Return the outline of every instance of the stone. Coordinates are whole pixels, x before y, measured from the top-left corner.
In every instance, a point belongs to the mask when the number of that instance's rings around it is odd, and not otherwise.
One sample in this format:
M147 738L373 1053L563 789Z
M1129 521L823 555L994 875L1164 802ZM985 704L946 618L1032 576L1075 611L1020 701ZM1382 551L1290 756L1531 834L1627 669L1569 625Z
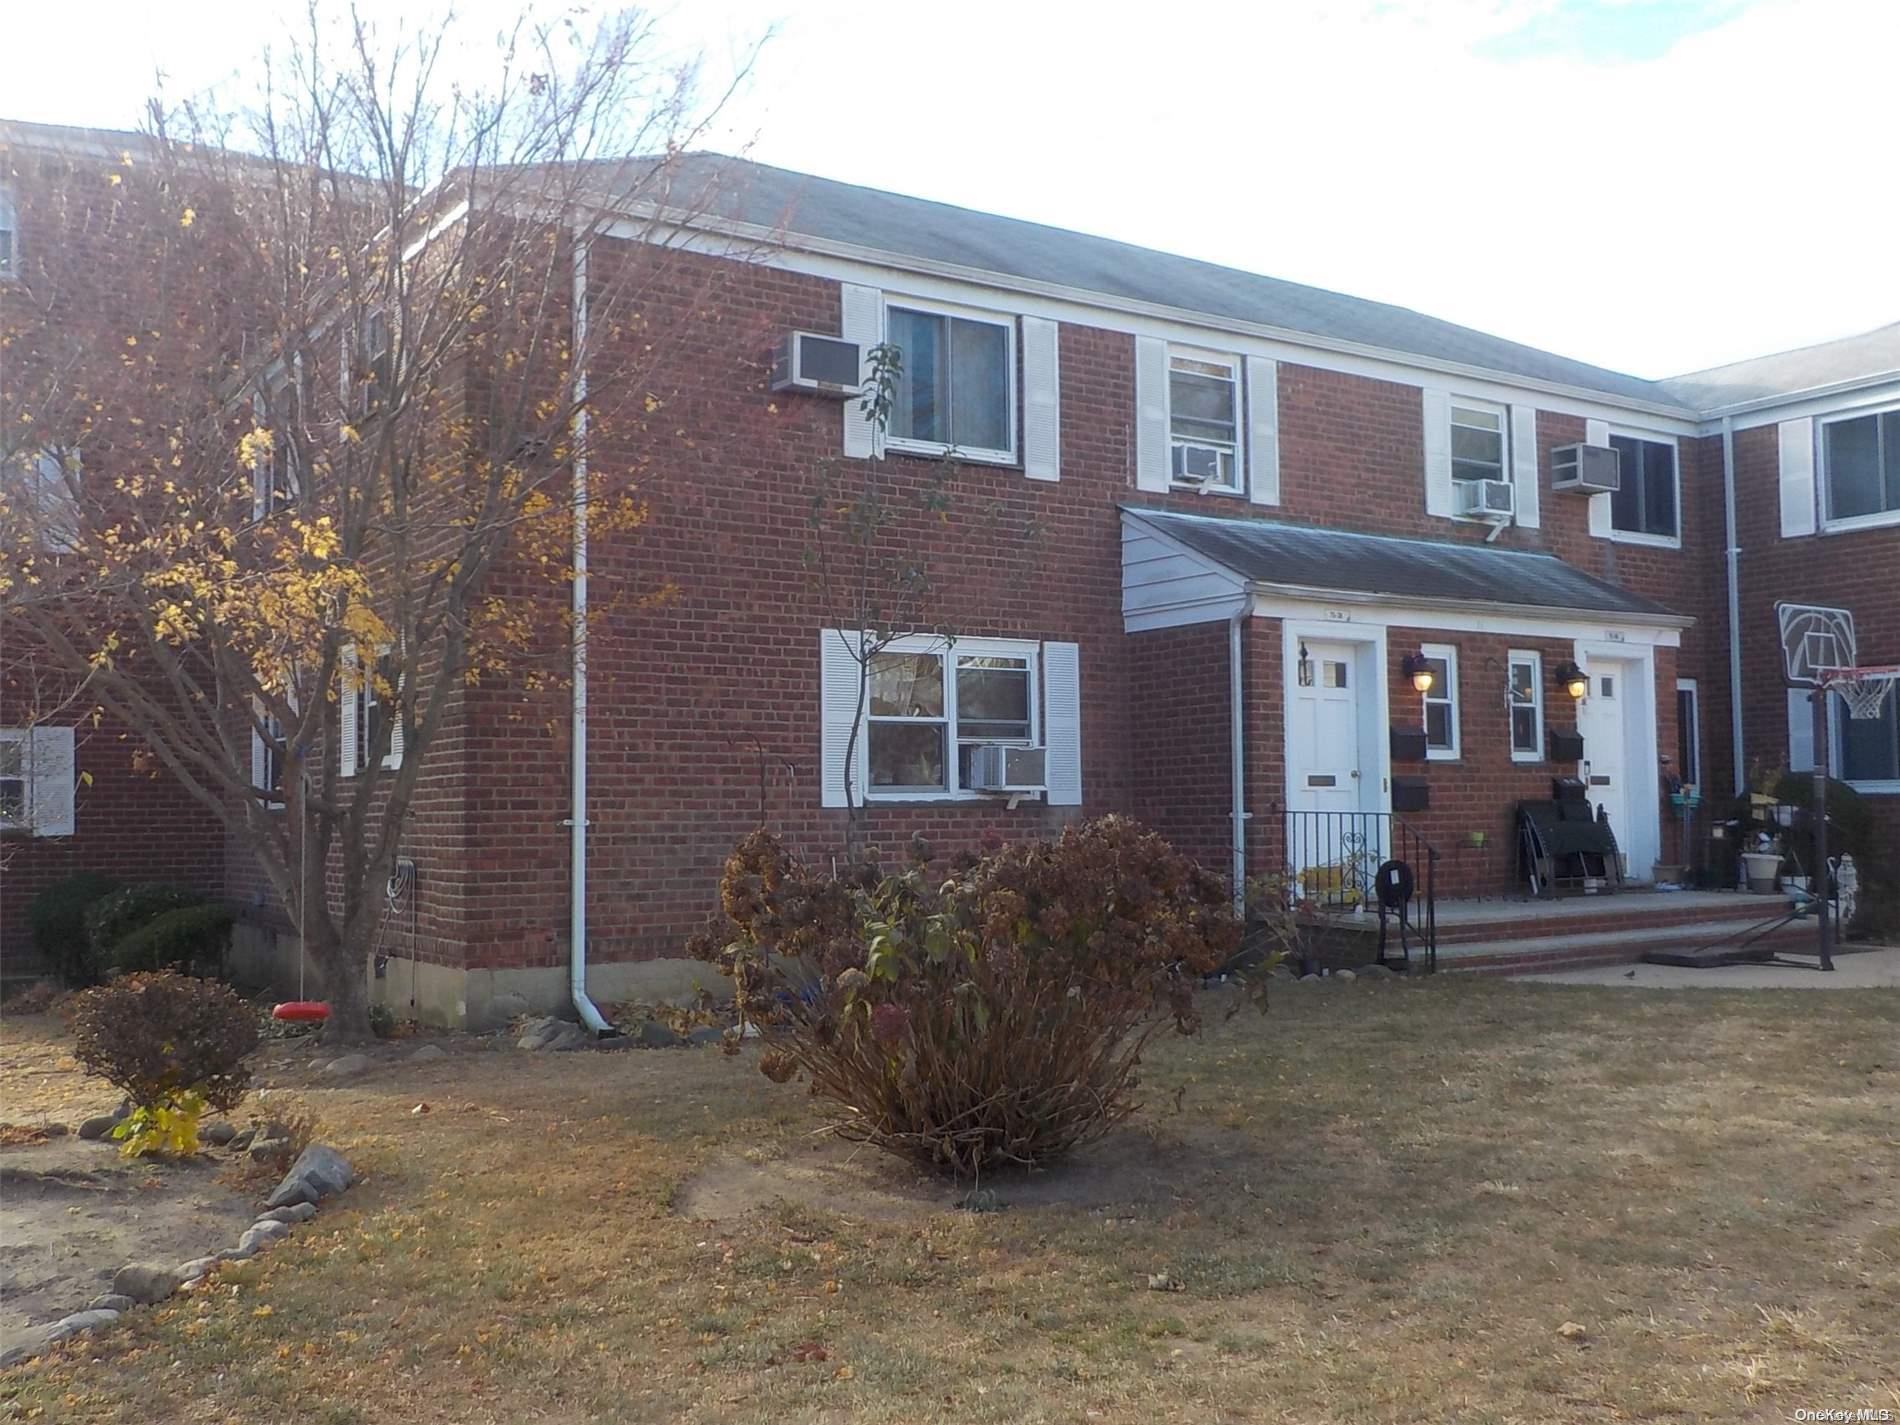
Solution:
M55 1138L67 1136L72 1130L65 1124L58 1122L48 1122L40 1126L48 1138Z
M337 1080L355 1077L369 1070L373 1063L366 1054L352 1053L332 1060L323 1068L323 1074L327 1079Z
M62 1341L86 1331L103 1328L114 1324L121 1318L117 1310L92 1309L71 1314L53 1323L47 1330L45 1337L47 1343Z
M226 1121L213 1121L200 1129L200 1138L216 1146L228 1145L237 1135L237 1129Z
M533 1051L568 1052L587 1047L592 1041L591 1036L576 1023L549 1016L530 1021L517 1041L518 1049Z
M303 1202L316 1203L326 1196L347 1189L354 1180L353 1170L345 1157L326 1145L312 1144L299 1155L278 1187L266 1201L266 1208L277 1208Z
M1336 971L1333 977L1337 980L1350 982L1358 978L1355 972L1349 969L1341 969Z
M83 1140L94 1141L102 1139L122 1120L116 1115L97 1115L83 1120L78 1129L78 1137Z
M0 1352L0 1369L5 1369L29 1359L39 1354L47 1342L47 1334L52 1328L48 1326L39 1328L36 1335L23 1340Z
M235 1153L243 1152L249 1149L253 1142L256 1134L255 1128L246 1128L234 1136L227 1145L230 1150Z
M698 1045L718 1044L724 1042L725 1030L715 1025L702 1025L694 1028L689 1032L687 1039L691 1044Z
M247 1150L253 1162L260 1163L267 1163L288 1155L289 1141L287 1137L266 1137L255 1138Z
M128 1297L138 1304L153 1304L164 1300L176 1292L183 1279L177 1272L169 1268L148 1264L132 1263L121 1267L112 1278L112 1293Z
M263 1246L289 1235L291 1229L288 1224L267 1219L257 1222L242 1234L237 1245L237 1251L253 1254Z
M223 1258L217 1254L198 1258L184 1263L177 1269L179 1274L187 1283L201 1279L211 1273L220 1263Z
M643 1048L660 1048L675 1047L684 1042L679 1034L663 1023L653 1020L647 1020L638 1025L631 1037Z
M312 1204L306 1201L272 1209L261 1214L257 1220L261 1223L267 1221L285 1224L301 1223L314 1217L318 1209Z
M448 1057L447 1051L438 1045L432 1044L424 1044L416 1049L409 1057L409 1063L426 1063L439 1061Z
M1573 1321L1565 1321L1557 1329L1557 1333L1566 1340L1579 1341L1587 1339L1588 1333L1587 1328L1581 1324Z
M1297 983L1315 983L1319 982L1321 978L1318 974L1310 973L1298 976Z
M139 1304L128 1296L121 1296L115 1291L109 1291L103 1296L96 1296L86 1304L86 1311L129 1311Z
M1360 977L1369 979L1380 978L1393 978L1395 973L1389 966L1375 963L1363 967L1359 972Z

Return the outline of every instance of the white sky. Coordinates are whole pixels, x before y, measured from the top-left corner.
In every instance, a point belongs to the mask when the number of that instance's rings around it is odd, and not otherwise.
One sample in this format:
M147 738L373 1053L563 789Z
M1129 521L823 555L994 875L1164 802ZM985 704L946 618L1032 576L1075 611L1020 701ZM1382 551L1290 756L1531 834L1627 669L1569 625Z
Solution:
M1092 232L1403 305L1616 369L1654 377L1839 336L1900 319L1900 83L1900 0L1170 0L1167 4L824 0L670 0L662 7L670 44L704 51L713 76L771 26L757 72L708 144L805 171ZM176 95L239 75L300 0L0 0L7 57L0 116L132 128L159 69ZM436 14L441 0L361 0L367 12L390 17ZM481 28L518 8L507 0L463 0Z

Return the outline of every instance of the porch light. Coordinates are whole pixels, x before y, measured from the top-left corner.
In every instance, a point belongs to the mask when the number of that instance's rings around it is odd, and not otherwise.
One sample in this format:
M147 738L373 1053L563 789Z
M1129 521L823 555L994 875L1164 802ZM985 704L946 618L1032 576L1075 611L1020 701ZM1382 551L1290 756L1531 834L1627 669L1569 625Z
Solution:
M1296 668L1298 686L1310 688L1313 684L1312 664L1306 644L1303 639L1299 647Z
M1573 661L1566 660L1555 668L1554 675L1557 682L1573 700L1581 700L1588 690L1588 680L1582 669Z
M1415 652L1405 656L1401 663L1401 673L1409 679L1413 688L1421 694L1428 693L1434 685L1435 676L1429 662L1422 653Z

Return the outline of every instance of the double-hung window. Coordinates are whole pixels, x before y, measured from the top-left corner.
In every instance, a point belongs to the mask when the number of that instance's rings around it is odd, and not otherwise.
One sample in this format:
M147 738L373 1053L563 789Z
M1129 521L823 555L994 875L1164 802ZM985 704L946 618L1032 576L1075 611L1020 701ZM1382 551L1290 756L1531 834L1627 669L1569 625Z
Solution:
M1456 760L1460 754L1460 737L1457 677L1458 669L1457 649L1448 645L1422 645L1421 654L1433 676L1432 687L1423 695L1427 740L1427 757L1432 760Z
M1830 420L1821 424L1824 504L1829 523L1852 521L1883 523L1900 517L1900 409Z
M1618 491L1611 495L1611 526L1614 531L1671 540L1679 537L1679 513L1677 451L1675 442L1612 434L1610 444L1620 457L1620 479Z
M23 729L0 729L0 831L28 826L30 813L29 733Z
M886 341L898 349L902 360L886 437L891 447L923 453L955 453L975 459L1012 463L1016 458L1014 329L1012 323L996 319L892 305L886 308Z
M1457 481L1508 480L1506 453L1506 411L1504 407L1460 398L1453 401L1450 408L1452 475Z
M1699 786L1702 780L1698 685L1694 679L1678 679L1676 696L1677 716L1677 774L1685 785Z
M1849 716L1839 698L1831 698L1833 718L1833 745L1839 749L1835 756L1836 775L1864 790L1900 791L1900 690L1890 690L1877 718L1859 719Z
M380 765L385 769L400 768L404 754L404 732L395 698L400 695L402 684L401 662L391 648L380 650L372 668L365 671L354 649L346 654L343 673L341 742L343 750L342 773L350 776L368 766L388 720L388 744Z
M872 655L868 669L869 695L866 723L866 761L870 796L885 797L955 793L970 788L973 749L984 744L1034 745L1036 653L1031 645L958 642L952 646L938 639L928 651L887 650Z
M1170 468L1172 483L1200 488L1238 491L1243 466L1240 453L1240 379L1238 359L1201 353L1171 352L1169 361Z
M1508 677L1507 694L1510 722L1511 760L1525 762L1542 760L1543 718L1541 658L1536 651L1512 650L1507 656Z

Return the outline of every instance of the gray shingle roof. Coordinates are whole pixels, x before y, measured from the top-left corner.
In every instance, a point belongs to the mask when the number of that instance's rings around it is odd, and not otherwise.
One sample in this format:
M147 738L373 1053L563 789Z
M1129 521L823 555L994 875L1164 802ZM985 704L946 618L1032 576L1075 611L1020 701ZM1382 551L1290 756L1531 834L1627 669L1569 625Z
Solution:
M1900 321L1853 336L1670 378L1662 383L1680 401L1706 411L1774 397L1813 391L1887 374L1900 378Z
M1227 319L1235 319L1658 405L1679 406L1681 401L1659 384L1535 349L1398 306L1372 301L1097 237L712 154L688 154L673 182L675 196L685 207L766 229L871 248L898 256L949 264Z
M1692 619L1545 554L1499 549L1485 545L1374 535L1255 520L1191 515L1124 505L1123 511L1251 583L1381 596L1393 601L1472 602L1562 612L1617 615L1647 622L1692 623Z

